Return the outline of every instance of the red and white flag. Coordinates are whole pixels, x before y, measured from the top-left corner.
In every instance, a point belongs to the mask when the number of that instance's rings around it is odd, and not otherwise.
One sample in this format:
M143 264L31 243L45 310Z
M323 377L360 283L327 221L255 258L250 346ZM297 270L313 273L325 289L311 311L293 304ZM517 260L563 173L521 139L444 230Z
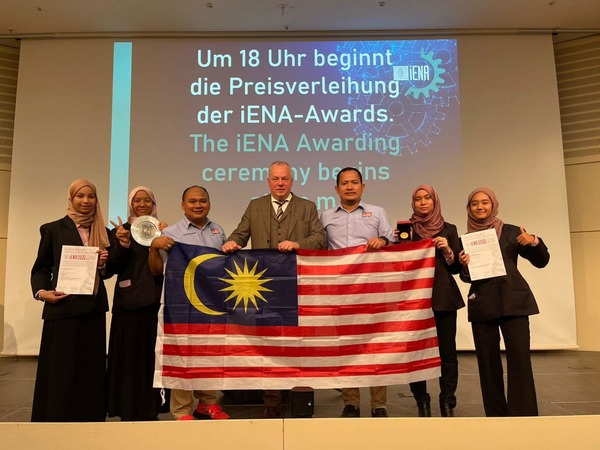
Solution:
M241 251L227 256L214 249L176 244L170 252L166 273L164 298L159 324L155 378L155 386L184 389L289 389L296 386L309 386L316 389L404 384L440 377L440 363L434 318L431 308L431 296L435 266L435 250L431 240L390 246L378 251L365 251L364 246L328 251L299 250L297 255L268 250Z

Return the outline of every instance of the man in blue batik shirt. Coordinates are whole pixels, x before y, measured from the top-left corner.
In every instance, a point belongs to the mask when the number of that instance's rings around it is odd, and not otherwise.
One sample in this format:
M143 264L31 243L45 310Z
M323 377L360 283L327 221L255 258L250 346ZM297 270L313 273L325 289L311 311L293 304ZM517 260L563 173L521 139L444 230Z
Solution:
M367 250L384 248L394 236L387 214L383 208L362 202L362 194L365 188L360 170L352 167L347 167L338 172L335 189L340 199L339 205L322 213L320 218L326 233L327 242L330 249L337 249L365 245ZM342 395L345 406L341 417L360 417L360 392L358 388L343 388ZM386 400L387 390L385 386L370 387L371 401L371 417L387 417Z
M162 235L152 241L149 252L149 266L153 275L161 274L163 270L163 255L166 256L175 242L193 245L212 247L218 249L225 243L225 234L222 227L208 218L210 207L210 200L208 192L201 186L192 186L184 190L181 204L184 216L180 221L162 231ZM177 420L210 419L228 419L229 415L224 412L217 403L217 391L211 390L201 390L189 391L178 389L171 389L170 411ZM198 406L194 409L194 397L199 399ZM167 253L161 254L161 250Z

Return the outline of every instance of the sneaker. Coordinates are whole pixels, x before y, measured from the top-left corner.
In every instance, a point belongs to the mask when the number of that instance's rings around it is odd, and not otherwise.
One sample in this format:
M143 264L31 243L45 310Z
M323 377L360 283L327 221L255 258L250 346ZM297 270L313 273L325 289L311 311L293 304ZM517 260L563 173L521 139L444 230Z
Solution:
M228 419L231 417L222 410L220 406L216 404L206 405L199 403L197 408L193 414L195 418L200 419L212 419L217 420Z
M371 410L371 416L374 417L388 417L388 414L386 408L382 407L380 407Z
M195 420L193 416L191 415L185 415L175 419L178 421L184 421Z
M352 405L346 405L341 415L341 417L360 417L360 407L359 407Z

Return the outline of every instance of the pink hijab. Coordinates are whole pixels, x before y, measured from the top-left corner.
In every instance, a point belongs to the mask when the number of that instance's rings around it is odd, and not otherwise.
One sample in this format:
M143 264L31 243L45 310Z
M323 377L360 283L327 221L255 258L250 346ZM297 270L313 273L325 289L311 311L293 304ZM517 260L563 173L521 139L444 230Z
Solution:
M157 218L157 209L155 196L152 190L145 186L137 186L130 192L128 202L129 207L129 211L128 222L131 224L136 218L135 214L133 210L132 202L134 198L138 191L145 191L151 199L153 203L152 209L149 215L153 216L153 217Z
M444 221L441 211L441 207L438 195L434 188L428 185L420 185L412 192L412 202L413 214L410 219L414 230L420 237L425 239L434 237L443 229ZM424 190L433 198L433 210L425 216L419 215L416 211L414 205L416 194L420 190Z
M467 232L471 232L480 231L492 228L496 230L497 237L500 238L504 222L500 219L496 217L499 209L499 203L494 193L491 189L485 187L481 187L472 191L469 195L467 205L466 207L468 215L467 228ZM492 212L488 218L481 220L474 218L471 214L470 207L470 203L475 194L480 192L486 194L490 199L492 203Z
M90 232L88 246L97 247L104 251L109 245L109 241L99 201L97 197L97 192L96 188L89 180L83 179L77 179L71 183L68 192L68 198L69 204L67 210L67 215L78 225L86 228L90 228ZM96 196L96 206L94 210L88 214L83 214L77 211L74 206L73 199L79 190L86 186L91 188Z

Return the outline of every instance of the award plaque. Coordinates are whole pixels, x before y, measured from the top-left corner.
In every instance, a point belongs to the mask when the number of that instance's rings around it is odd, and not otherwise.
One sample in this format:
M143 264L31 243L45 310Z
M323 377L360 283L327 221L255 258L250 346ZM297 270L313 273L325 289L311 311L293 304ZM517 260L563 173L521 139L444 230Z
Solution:
M131 225L131 235L135 241L144 246L150 246L153 239L161 235L161 233L158 227L159 223L158 219L152 216L147 215L145 216L141 216L136 218Z
M410 242L411 240L411 226L412 226L410 221L397 221L397 228L398 234L397 232L398 241L399 243Z

